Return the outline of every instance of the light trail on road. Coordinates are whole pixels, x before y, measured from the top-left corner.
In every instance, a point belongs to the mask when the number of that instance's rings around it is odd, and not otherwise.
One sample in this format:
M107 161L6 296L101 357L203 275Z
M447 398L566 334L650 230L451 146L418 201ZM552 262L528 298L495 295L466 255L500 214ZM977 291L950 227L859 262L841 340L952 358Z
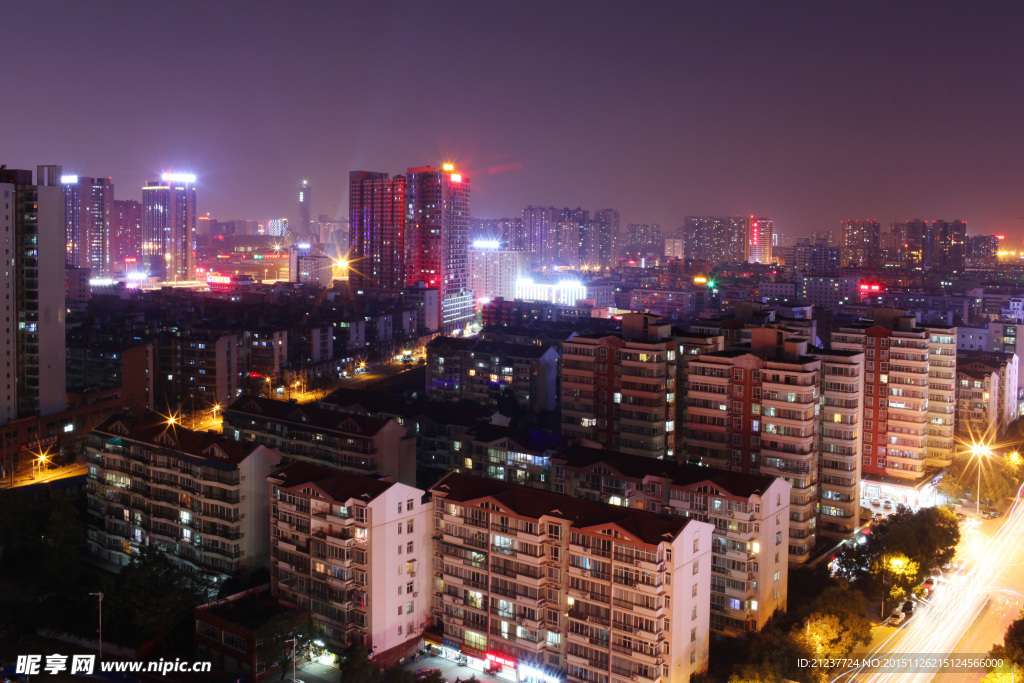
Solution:
M1020 504L1023 486L999 528L989 536L980 532L976 525L970 525L964 534L966 567L957 573L947 574L937 580L931 601L919 602L914 616L882 643L869 655L855 655L870 660L884 662L887 657L898 659L911 655L949 657L983 610L991 592L999 590L999 579L1005 568L1020 564L1019 557L1024 541L1024 505ZM847 683L866 681L874 683L924 683L933 679L938 672L933 670L918 671L862 665L834 677L831 681Z

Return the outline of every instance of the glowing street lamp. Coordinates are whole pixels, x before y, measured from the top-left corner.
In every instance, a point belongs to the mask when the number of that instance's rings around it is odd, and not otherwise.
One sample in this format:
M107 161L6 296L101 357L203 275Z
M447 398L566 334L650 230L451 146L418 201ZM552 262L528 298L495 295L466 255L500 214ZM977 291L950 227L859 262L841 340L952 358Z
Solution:
M981 477L982 457L989 457L991 454L991 450L988 444L980 443L973 443L970 449L971 454L978 460L977 495L976 499L977 507L977 512L980 517L981 510L981 499L980 495L981 481Z

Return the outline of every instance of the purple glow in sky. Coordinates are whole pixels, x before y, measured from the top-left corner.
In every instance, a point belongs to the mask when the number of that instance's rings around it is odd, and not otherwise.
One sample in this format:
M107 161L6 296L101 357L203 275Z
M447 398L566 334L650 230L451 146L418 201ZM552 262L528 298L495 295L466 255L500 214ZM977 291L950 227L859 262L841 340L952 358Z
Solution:
M0 162L14 168L59 163L70 174L113 177L118 198L140 198L142 184L167 169L198 174L200 211L221 219L297 215L297 186L303 177L313 183L313 214L347 214L347 173L356 169L398 172L413 166L453 161L473 181L472 214L489 217L517 215L525 204L620 208L623 222L657 222L671 230L688 214L770 214L784 235L836 227L843 218L907 219L964 218L973 233L1006 233L1017 243L1024 234L1020 161L1024 138L1024 50L1021 32L1024 7L1018 3L874 2L843 3L467 2L12 2L4 7L7 86L1 115Z

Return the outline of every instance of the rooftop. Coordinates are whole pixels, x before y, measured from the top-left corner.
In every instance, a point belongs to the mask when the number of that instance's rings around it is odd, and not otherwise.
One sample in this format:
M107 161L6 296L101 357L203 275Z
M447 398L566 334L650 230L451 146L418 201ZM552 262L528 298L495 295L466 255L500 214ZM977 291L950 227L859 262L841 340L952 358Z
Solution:
M280 601L270 595L266 588L250 590L231 596L226 599L200 606L198 610L205 612L258 634L260 629L281 616L292 615L299 617L305 613L294 606Z
M446 500L474 505L487 499L517 515L533 519L549 516L565 520L580 530L613 525L643 543L653 546L674 540L686 526L695 522L684 517L670 517L625 507L605 504L561 494L458 473L450 473L431 488L432 493L446 495Z
M350 409L358 408L365 412L375 416L399 416L410 419L424 417L440 424L449 424L469 427L481 420L488 419L494 414L494 410L478 405L454 405L446 403L406 398L365 390L340 388L319 402L336 408L325 408L336 414L340 408Z
M300 404L290 401L282 401L268 398L249 396L242 396L227 408L223 412L256 415L278 421L306 425L320 429L369 436L375 435L387 425L390 420L352 413L342 413L312 404Z
M214 463L237 465L243 461L260 446L250 442L239 442L210 431L194 431L175 424L169 424L167 419L155 414L137 417L115 416L109 417L94 428L93 432L109 436L113 438L145 443L170 449Z
M393 486L393 483L379 478L354 474L302 461L295 461L272 473L269 477L278 488L290 489L309 484L316 486L323 494L340 503L353 499L359 499L367 502L376 498Z
M669 479L675 486L687 486L706 481L711 482L727 493L744 498L762 494L778 478L766 475L737 473L705 467L649 458L644 458L582 446L571 446L559 458L565 460L565 467L581 469L603 465L623 477L638 479L646 477L657 477Z

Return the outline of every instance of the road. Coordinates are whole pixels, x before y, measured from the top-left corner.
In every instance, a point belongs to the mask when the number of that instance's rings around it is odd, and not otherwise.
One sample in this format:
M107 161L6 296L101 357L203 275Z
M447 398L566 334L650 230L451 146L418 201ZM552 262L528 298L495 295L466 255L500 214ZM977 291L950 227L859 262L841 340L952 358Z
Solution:
M899 628L883 626L876 631L870 658L884 663L887 657L906 660L921 657L984 657L994 643L1001 642L1008 624L1019 616L1024 597L1024 507L1018 494L1017 502L1004 517L993 520L981 520L971 516L962 526L963 535L955 562L964 561L960 572L948 573L938 580L934 596L929 602L918 605L915 615ZM965 671L963 667L915 668L901 661L890 669L880 666L862 666L834 677L833 681L852 682L870 681L878 683L923 683L942 673L942 683L973 683L981 680L985 672Z
M76 463L71 465L66 466L56 469L43 469L40 473L35 473L30 470L16 475L15 480L15 487L25 486L53 481L64 478L87 474L87 466L83 463ZM3 480L0 484L0 488L11 488L10 477Z
M375 365L368 366L365 371L350 377L340 379L329 389L317 391L301 391L295 390L273 397L279 399L294 399L299 403L309 403L324 398L337 388L368 389L376 382L389 378L416 367L416 366L407 367L400 363L392 363L382 367ZM205 412L197 416L194 422L186 417L183 424L197 431L210 430L220 432L222 427L222 417L218 414L215 418L211 412Z

